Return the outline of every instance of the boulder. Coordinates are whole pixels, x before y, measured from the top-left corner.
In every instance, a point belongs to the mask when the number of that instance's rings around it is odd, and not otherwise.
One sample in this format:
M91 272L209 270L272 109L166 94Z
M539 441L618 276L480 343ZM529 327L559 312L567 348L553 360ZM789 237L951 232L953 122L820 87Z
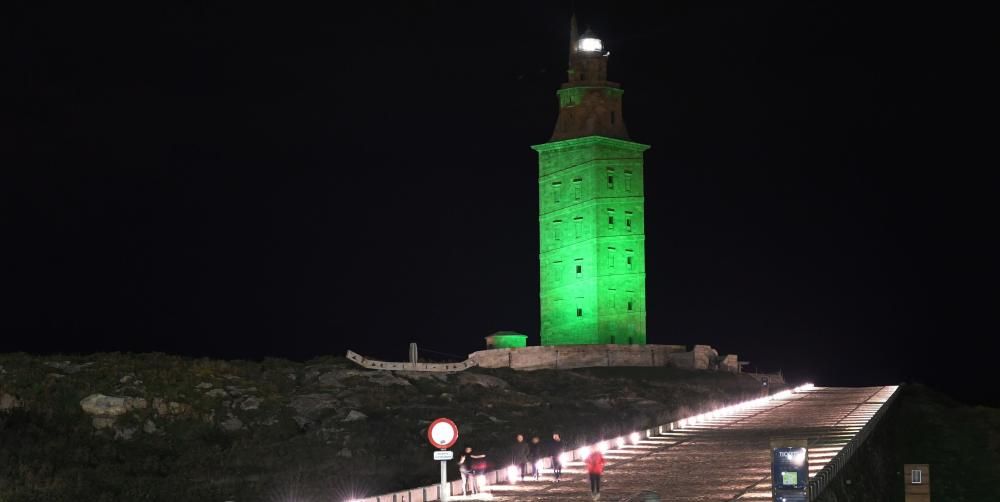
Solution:
M185 403L175 402L171 401L168 406L169 406L169 413L175 415L186 414L191 410L191 406Z
M499 378L494 376L476 373L469 373L459 373L457 377L459 384L466 385L476 385L487 388L509 388L509 384L505 381Z
M213 389L205 393L205 396L216 398L220 398L229 396L225 390L221 389Z
M445 373L428 372L414 371L396 371L396 375L412 381L425 380L434 380L442 382L447 382L449 376Z
M412 387L412 384L407 380L394 375L390 372L380 371L375 372L369 372L365 377L371 382L381 386L397 386Z
M174 402L173 401L169 402L161 398L154 398L152 402L152 407L159 416L177 415L186 414L192 409L189 404Z
M297 396L291 400L289 406L295 410L299 416L303 416L311 421L323 415L326 410L336 409L340 407L340 402L334 395L319 393L301 395Z
M21 401L14 396L6 393L0 393L0 411L8 411L22 406Z
M241 402L239 406L242 410L255 410L259 408L261 403L260 399L253 397L248 397Z
M243 429L243 422L237 417L230 414L227 419L219 423L220 428L228 432L234 432Z
M362 370L352 369L336 369L320 374L315 370L309 372L307 375L307 380L314 378L313 373L314 371L318 377L318 381L321 385L338 387L344 385L342 380L352 377L359 376L367 376L368 372Z
M153 434L157 432L157 427L155 423L151 420L147 419L143 426L143 431L148 434Z
M132 427L128 427L124 428L115 430L115 439L129 440L133 437L137 430L136 428Z
M92 415L106 417L111 417L123 415L130 410L126 405L126 398L122 397L108 396L101 394L93 394L84 398L80 403L81 407L85 413Z
M363 420L367 419L367 415L359 411L355 410L351 410L345 418L340 421L345 422L349 422L354 421Z
M115 422L115 417L101 417L99 416L92 419L92 426L96 429L104 429L109 428L113 426Z
M148 403L146 399L142 398L125 397L125 405L128 411L131 411L135 409L145 409L148 407Z

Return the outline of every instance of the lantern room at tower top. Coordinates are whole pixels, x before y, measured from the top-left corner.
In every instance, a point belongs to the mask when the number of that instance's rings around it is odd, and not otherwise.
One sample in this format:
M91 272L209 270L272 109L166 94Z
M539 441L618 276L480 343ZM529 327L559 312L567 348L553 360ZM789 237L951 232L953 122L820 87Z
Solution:
M539 153L539 193L541 345L600 344L646 344L643 152L650 147L629 140L622 114L622 91L619 84L607 80L608 53L600 39L589 30L578 37L574 16L570 29L568 80L558 89L559 115L550 142L531 147Z

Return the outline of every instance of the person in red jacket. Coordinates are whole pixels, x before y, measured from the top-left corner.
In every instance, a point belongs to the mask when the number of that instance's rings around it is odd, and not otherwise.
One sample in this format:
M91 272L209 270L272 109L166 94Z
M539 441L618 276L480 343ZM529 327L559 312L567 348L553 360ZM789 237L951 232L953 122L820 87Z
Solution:
M587 470L590 480L592 498L596 501L600 499L600 484L605 464L605 459L598 448L594 448L585 460Z

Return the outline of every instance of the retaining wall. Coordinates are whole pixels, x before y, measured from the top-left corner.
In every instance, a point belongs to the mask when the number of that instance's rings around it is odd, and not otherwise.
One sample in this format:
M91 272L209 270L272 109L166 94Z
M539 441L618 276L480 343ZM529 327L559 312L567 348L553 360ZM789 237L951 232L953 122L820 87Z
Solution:
M469 359L475 361L478 366L489 368L507 367L518 370L557 369L608 366L662 366L673 365L670 355L685 352L687 347L680 345L567 345L563 346L536 346L512 349L489 349L475 352L469 355Z
M430 363L388 362L369 359L348 349L347 354L348 359L366 368L378 370L397 371L449 372L453 372L462 371L476 365L475 361L468 359L464 361L455 363Z
M347 358L366 368L377 370L396 371L457 372L476 366L488 368L511 368L517 370L566 369L590 367L650 367L671 366L689 369L714 369L738 373L740 369L736 354L721 357L715 349L707 345L697 345L689 352L684 345L612 345L578 345L540 346L488 349L472 353L465 361L453 363L428 363L390 362L368 359L352 351L347 351Z

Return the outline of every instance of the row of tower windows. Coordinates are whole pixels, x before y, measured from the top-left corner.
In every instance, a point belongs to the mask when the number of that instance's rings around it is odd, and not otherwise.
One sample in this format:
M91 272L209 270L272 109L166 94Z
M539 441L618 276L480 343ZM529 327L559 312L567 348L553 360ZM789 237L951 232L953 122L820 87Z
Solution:
M625 271L634 271L634 251L631 249L625 249ZM607 264L609 268L615 268L616 264L616 256L617 250L613 247L607 247ZM578 278L583 278L583 258L575 258L574 265L575 276ZM552 263L553 269L557 274L564 262L560 260L557 260Z
M573 200L581 200L583 193L582 187L583 181L583 177L578 177L571 180L572 188ZM560 203L563 197L562 192L562 181L553 181L551 190L552 194L552 199L554 203ZM623 188L625 192L632 192L632 172L625 169ZM615 189L615 168L607 168L607 187L610 191Z
M626 294L628 299L623 306L625 307L625 311L629 313L635 312L635 306L634 291L627 291ZM611 311L615 311L617 308L615 301L616 291L615 289L609 289L607 297L608 299L608 306ZM578 297L576 300L576 306L575 311L576 317L581 318L584 316L584 310L583 306L584 302L584 297ZM558 299L557 303L561 301Z
M561 241L563 236L561 227L564 220L557 219L552 221L552 237L554 241ZM574 238L578 239L583 236L583 217L578 216L573 218L574 230ZM633 211L625 211L624 226L626 232L632 232L633 228ZM607 209L607 219L608 229L615 229L615 209Z

